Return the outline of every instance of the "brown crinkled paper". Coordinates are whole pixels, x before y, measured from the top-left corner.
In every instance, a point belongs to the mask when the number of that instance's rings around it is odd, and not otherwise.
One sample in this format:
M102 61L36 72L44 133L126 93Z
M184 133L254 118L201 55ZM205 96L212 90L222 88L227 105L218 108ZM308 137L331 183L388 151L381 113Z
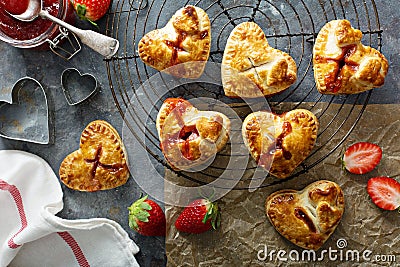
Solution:
M398 105L368 105L354 131L334 153L307 173L284 183L250 192L246 190L233 190L218 201L222 214L221 226L218 230L196 235L177 232L173 224L183 208L165 205L168 225L166 241L166 252L169 266L302 266L306 263L312 263L316 266L383 266L393 266L400 263L400 214L396 211L384 211L375 206L371 201L366 189L368 179L377 176L399 176L400 154L400 144L398 136L400 128L400 114ZM305 252L282 237L269 222L264 212L264 203L268 195L280 189L293 189L300 190L309 184L321 178L337 182L343 189L345 196L345 210L342 220L335 231L321 249L317 251L315 260ZM380 145L384 154L381 162L376 169L366 175L352 175L341 168L341 156L346 147L358 141L368 141ZM342 125L328 124L339 109L339 116L357 116L362 106L345 106L341 109L336 105L331 104L326 111L326 104L318 103L316 107L311 104L300 107L310 109L318 116L324 111L321 122L320 132L326 128L317 141L316 149L335 131L340 128L339 132L333 140L316 153L316 157L323 155L332 149L349 130L352 125ZM193 186L199 185L166 170L166 179L180 185ZM179 192L172 192L166 185L165 190L165 197L179 197ZM276 255L278 250L284 250L283 254L280 261ZM284 103L282 110L289 110L294 107ZM251 173L245 173L245 177L251 177ZM298 256L300 260L289 260ZM366 253L367 262L362 256ZM358 261L355 250L359 253ZM273 182L274 178L266 177ZM246 110L236 110L240 113ZM254 165L254 159L249 161ZM366 250L372 251L369 255ZM327 251L321 256L323 250ZM348 120L353 122L355 118ZM272 250L276 251L271 255Z

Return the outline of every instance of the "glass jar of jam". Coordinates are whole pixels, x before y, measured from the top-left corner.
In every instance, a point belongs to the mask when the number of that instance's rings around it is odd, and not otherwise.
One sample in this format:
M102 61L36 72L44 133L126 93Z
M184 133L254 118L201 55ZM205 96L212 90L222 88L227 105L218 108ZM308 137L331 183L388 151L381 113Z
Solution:
M58 25L50 21L39 17L31 22L23 22L11 17L0 5L0 40L1 40L13 46L21 48L30 48L49 49L49 41L59 35L60 30ZM71 5L69 0L42 0L44 10L64 21L73 24L75 20L75 16L72 5Z

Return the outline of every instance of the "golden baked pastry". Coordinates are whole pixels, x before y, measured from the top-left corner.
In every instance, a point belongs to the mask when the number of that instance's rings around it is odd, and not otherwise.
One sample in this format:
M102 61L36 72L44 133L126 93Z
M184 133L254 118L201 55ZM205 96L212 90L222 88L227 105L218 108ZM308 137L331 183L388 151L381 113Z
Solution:
M289 176L301 162L305 160L312 150L316 142L319 124L315 115L310 111L303 109L297 109L280 115L276 115L266 111L261 111L252 113L245 118L242 127L242 134L245 144L249 150L252 157L256 160L257 164L267 170L272 175L278 178L285 178Z
M317 250L321 247L334 231L341 220L345 207L344 200L344 196L340 186L333 182L324 180L320 180L309 185L301 191L291 190L281 190L272 194L266 199L265 210L267 216L271 223L279 233L294 244L302 248L307 249Z
M318 91L323 94L354 94L369 90L376 87L382 86L388 70L388 62L384 56L377 50L368 46L364 46L361 42L362 34L360 30L352 28L350 22L346 20L333 20L328 23L320 30L315 43L313 51L313 55L314 75Z
M189 102L180 98L167 98L163 104L157 116L156 125L160 141L162 151L167 161L174 169L183 170L203 164L224 147L228 141L230 129L230 119L221 113L213 111L199 111Z
M83 131L81 137L79 150L73 152L66 157L61 164L59 171L61 181L68 187L75 190L84 191L94 191L111 189L122 185L126 183L129 177L129 173L127 163L127 156L124 145L118 133L107 121L97 120L90 123Z
M270 47L263 31L255 22L245 22L236 26L231 33L228 39L224 52L222 63L222 81L226 97L232 97L253 98L257 97L274 95L286 89L296 81L297 75L297 69L296 64L292 57L286 53Z
M144 36L140 41L138 45L138 51L140 57L144 63L160 71L164 70L168 73L177 77L192 78L198 78L202 73L209 56L211 39L211 25L208 16L205 11L198 7L188 5L177 11L169 21L165 27L151 31ZM173 68L169 67L176 66Z

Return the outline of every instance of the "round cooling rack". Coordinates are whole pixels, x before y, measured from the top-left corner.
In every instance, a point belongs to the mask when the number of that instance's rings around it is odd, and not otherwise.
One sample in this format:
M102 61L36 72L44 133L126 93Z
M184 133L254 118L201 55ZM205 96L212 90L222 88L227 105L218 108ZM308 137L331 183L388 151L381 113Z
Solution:
M139 92L139 87L158 72L142 62L137 53L137 43L149 31L163 27L177 10L186 5L194 5L204 9L210 18L212 39L209 62L221 63L226 42L230 33L237 24L247 21L254 21L262 28L270 45L291 55L296 62L298 69L297 82L282 93L266 99L272 111L279 113L296 108L305 108L315 113L321 123L316 146L309 156L288 179L280 180L270 177L260 182L257 187L265 187L284 182L306 172L323 161L342 145L360 120L371 95L372 90L360 94L336 96L320 94L315 85L312 66L312 52L314 41L320 29L328 22L335 19L348 19L354 28L359 29L364 33L362 43L381 50L382 32L377 9L374 0L351 1L347 0L279 0L217 1L205 0L178 2L171 0L136 1L130 0L119 0L114 2L107 20L107 34L120 40L121 44L118 55L106 60L109 82L115 103L130 132L135 136L154 164L163 167L170 168L163 156L159 144L155 123L157 113L164 99L173 96L188 99L202 97L209 97L233 106L242 120L247 114L241 111L246 109L246 103L241 99L230 99L224 96L222 86L212 85L199 82L180 86L166 95L158 95L158 89L153 87L146 91ZM217 163L219 157L229 157L229 146L219 154L216 160L208 168L195 173L175 172L180 176L200 184L206 184L212 179L218 178L218 174L225 168ZM234 189L240 190L249 189L251 179L242 178ZM252 158L247 167L250 172L257 168ZM135 109L130 103L135 102Z

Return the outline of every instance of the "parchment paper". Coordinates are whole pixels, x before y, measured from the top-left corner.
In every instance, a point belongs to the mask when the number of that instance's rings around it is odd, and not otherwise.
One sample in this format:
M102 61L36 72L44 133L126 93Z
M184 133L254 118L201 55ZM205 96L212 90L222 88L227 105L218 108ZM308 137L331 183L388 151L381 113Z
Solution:
M377 176L399 176L400 146L398 135L400 128L400 114L398 105L368 105L361 119L352 133L334 153L308 172L282 184L258 189L252 193L247 190L233 190L218 201L222 216L221 228L198 235L179 233L173 225L182 208L166 205L166 213L168 225L166 241L167 266L301 266L310 262L315 266L372 266L394 266L400 264L400 214L396 211L384 211L375 206L371 201L366 189L368 179ZM302 262L303 249L297 247L280 235L269 222L264 212L264 203L268 195L280 189L293 189L300 190L309 184L321 178L337 182L343 189L345 196L345 211L342 219L336 230L320 250L316 251L316 259L309 258L306 254ZM375 170L365 175L352 175L341 168L340 157L347 146L359 141L368 141L380 145L384 154L381 162ZM320 120L321 126L320 131L325 130L320 136L315 149L319 148L332 133L340 127L340 132L332 140L316 153L315 158L331 150L349 130L352 124L337 125L328 123L338 111L339 105L330 105L327 111L323 103L318 106L310 105L301 107L311 109L317 116L326 111ZM167 170L165 178L177 184L192 186L199 186ZM357 106L353 109L351 105L343 107L341 116L357 116L362 106ZM269 257L272 250L283 250L286 254L279 260L276 253ZM171 188L165 187L165 196L178 196L180 192L171 192ZM296 106L292 104L284 104L281 110L288 110ZM366 250L372 251L365 259L361 256ZM350 254L349 250L358 252L359 258ZM294 250L299 253L299 261L290 259L297 258ZM321 250L328 250L325 254L321 255ZM331 256L328 255L329 249L333 250ZM386 261L382 262L384 256Z

